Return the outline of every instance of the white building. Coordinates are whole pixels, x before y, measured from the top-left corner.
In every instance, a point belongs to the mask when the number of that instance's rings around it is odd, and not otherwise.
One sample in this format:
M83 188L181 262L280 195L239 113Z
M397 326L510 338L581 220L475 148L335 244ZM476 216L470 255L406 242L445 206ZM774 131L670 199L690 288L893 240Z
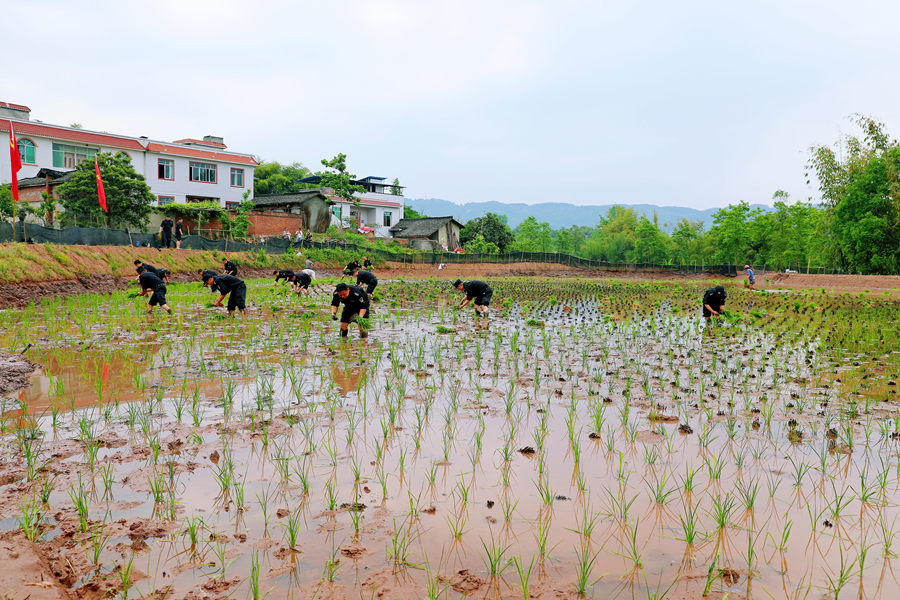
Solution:
M248 190L253 195L254 170L258 163L252 155L228 151L221 137L205 136L202 140L184 139L173 142L163 142L141 137L131 137L49 124L30 120L30 109L25 106L0 102L0 134L6 140L11 122L14 129L22 162L22 168L18 175L19 179L34 177L42 167L61 171L73 170L78 163L101 152L127 155L138 173L143 175L159 205L203 201L216 201L223 207L237 207ZM0 153L0 183L11 183L9 160Z
M395 226L404 215L404 198L402 194L402 186L394 186L383 177L369 176L350 182L364 187L366 191L356 193L355 197L360 201L358 207L353 203L348 203L336 196L328 196L333 203L332 208L335 224L339 223L345 227L356 227L357 219L361 227L367 227L373 229L376 237L391 237L390 229ZM300 181L311 183L319 183L320 179L316 176L312 176ZM401 192L395 195L394 191Z

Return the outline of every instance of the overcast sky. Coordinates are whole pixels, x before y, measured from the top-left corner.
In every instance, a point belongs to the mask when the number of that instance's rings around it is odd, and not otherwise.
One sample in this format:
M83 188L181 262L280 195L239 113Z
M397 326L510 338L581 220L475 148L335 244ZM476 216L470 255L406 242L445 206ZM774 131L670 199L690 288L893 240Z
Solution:
M900 44L896 39L900 2L711 2L429 1L300 2L160 0L150 3L29 1L3 6L6 59L0 73L0 100L30 105L35 120L166 140L220 134L231 149L282 162L298 161L315 170L321 159L344 151L354 174L398 177L411 197L434 197L454 201L535 202L561 200L580 204L643 203L709 208L735 202L768 203L779 187L800 200L816 194L803 177L808 147L854 131L848 117L859 111L884 121L892 135L900 131Z

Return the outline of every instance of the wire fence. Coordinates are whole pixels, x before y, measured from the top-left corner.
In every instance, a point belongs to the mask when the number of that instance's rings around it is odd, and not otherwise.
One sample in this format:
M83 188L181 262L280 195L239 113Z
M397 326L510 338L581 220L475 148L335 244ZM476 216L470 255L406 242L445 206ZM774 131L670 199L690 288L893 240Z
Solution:
M277 254L302 251L306 249L347 251L362 256L378 257L387 261L413 265L429 265L539 263L564 265L582 269L627 272L651 271L675 274L715 274L732 278L743 273L739 265L719 264L672 264L637 262L610 262L560 253L538 252L520 252L491 254L416 251L395 252L349 242L305 240L301 243L281 237L269 237L262 243L250 243L224 239L211 239L198 235L186 235L181 240L181 249L214 250L225 252L263 252ZM74 227L61 229L50 228L21 222L14 223L0 222L0 243L23 242L40 244L130 246L160 247L160 237L155 234L103 228ZM795 265L790 271L813 274L847 274L840 270L808 265ZM763 264L758 270L762 272L773 272ZM171 248L175 245L173 238Z

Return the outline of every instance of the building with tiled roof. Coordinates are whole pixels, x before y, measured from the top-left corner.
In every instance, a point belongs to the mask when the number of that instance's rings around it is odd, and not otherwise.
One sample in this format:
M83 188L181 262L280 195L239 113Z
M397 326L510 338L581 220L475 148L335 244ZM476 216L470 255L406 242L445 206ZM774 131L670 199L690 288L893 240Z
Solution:
M102 152L127 155L138 173L144 176L159 205L203 201L216 201L223 207L233 207L240 203L248 189L252 198L255 166L259 163L253 155L229 151L221 137L207 136L201 139L187 138L172 142L155 141L145 137L135 137L49 124L30 120L30 109L23 105L0 102L0 136L7 140L10 123L14 129L22 162L17 178L28 185L49 170L63 173L74 170L78 163ZM0 183L9 183L11 175L9 161L0 157Z

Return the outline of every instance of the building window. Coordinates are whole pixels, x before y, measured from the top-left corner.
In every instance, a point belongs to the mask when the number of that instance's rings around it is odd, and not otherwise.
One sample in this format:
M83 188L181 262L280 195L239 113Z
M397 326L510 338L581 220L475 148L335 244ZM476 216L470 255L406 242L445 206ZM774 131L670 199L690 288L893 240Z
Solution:
M234 210L238 209L240 204L239 202L231 201L226 201L225 204L225 208L228 210Z
M174 180L174 160L164 159L158 159L158 179L163 180Z
M391 227L392 213L389 211L384 211L383 214L383 226L387 227Z
M231 168L230 174L231 182L231 187L244 187L244 170L240 168Z
M17 145L22 163L31 164L36 164L35 153L35 146L34 142L26 138L20 138L17 143Z
M174 203L174 197L170 196L159 196L158 199L158 206L163 206L168 205Z
M332 214L339 220L341 220L341 215L342 211L340 205L333 205L331 209Z
M100 152L98 148L79 147L63 144L53 143L52 149L53 157L53 168L75 169L78 164L84 160L93 158L96 153Z
M114 155L118 158L126 158L130 163L131 161L131 157L128 153L123 151L119 151Z
M195 182L216 183L217 179L217 168L215 164L195 162L189 162L190 176L190 181Z

